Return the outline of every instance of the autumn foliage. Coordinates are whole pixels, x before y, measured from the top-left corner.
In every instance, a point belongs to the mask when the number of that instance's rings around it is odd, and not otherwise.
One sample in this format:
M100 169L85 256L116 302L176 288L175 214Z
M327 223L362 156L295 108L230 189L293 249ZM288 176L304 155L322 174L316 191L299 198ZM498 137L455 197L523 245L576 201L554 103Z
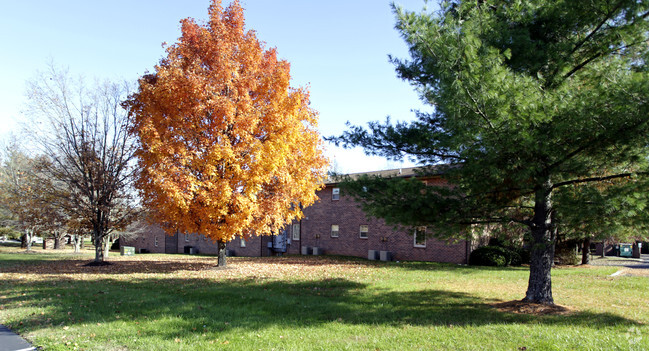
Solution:
M322 141L316 129L318 113L310 108L308 89L290 87L290 64L278 59L275 49L265 49L253 31L244 29L243 9L236 0L224 10L220 1L216 0L210 5L208 22L200 25L193 19L181 20L182 36L166 50L168 54L155 68L155 72L139 79L139 90L127 103L133 118L133 128L141 145L137 154L141 171L137 185L145 204L155 212L156 220L167 225L169 231L203 234L215 241L226 242L237 236L264 235L276 232L292 220L302 216L301 207L311 205L317 198L314 192L320 188L325 176L327 161L322 152Z

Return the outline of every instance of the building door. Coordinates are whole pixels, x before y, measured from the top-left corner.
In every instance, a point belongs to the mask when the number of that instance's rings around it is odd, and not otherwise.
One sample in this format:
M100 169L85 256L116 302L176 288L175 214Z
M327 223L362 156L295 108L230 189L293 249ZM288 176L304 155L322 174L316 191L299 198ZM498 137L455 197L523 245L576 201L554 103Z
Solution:
M288 234L286 229L283 230L283 231L273 236L273 251L278 252L282 252L282 253L287 251L287 238Z
M178 253L178 238L179 236L177 231L174 235L165 235L165 253L171 254Z

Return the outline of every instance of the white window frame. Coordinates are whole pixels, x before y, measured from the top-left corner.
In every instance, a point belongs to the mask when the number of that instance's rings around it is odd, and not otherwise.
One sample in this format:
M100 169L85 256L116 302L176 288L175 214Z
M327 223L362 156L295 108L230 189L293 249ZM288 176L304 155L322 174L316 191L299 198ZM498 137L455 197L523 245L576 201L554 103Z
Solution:
M332 224L330 234L332 238L338 238L339 236L339 225L335 224ZM334 230L334 226L335 228L337 230ZM335 232L335 236L334 234Z
M368 239L369 235L369 225L360 225L359 230L359 238L364 239ZM364 235L363 237L363 233L365 233Z
M332 189L332 201L336 201L340 199L340 188L336 187Z
M156 235L154 235L154 246L157 247L158 247L159 243L158 242L158 236Z
M240 247L245 248L247 243L244 237L241 237L240 240Z
M427 230L426 226L420 226L414 228L413 237L413 245L414 247L425 248L426 246L426 230ZM422 242L418 243L417 237L418 237L417 233L423 233L423 245Z
M183 234L185 235L185 242L189 242L190 241L189 238L189 234L185 233L187 234Z
M294 223L292 226L292 240L295 241L300 241L301 233L300 234L301 228L300 223Z

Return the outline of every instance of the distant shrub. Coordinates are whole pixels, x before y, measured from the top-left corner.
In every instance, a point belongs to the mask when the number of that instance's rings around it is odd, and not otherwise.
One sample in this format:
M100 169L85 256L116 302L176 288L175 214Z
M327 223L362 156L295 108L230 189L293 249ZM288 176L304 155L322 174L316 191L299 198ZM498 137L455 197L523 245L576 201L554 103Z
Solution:
M507 252L508 256L508 265L515 266L519 266L523 264L523 260L521 255L516 250L505 248Z
M555 253L554 262L559 265L577 265L581 263L581 257L578 256L576 248L574 245L566 244L558 244L555 248Z
M530 263L531 253L529 249L524 247L522 248L515 249L515 250L519 255L521 258L521 264L528 264Z
M22 236L22 232L17 231L10 227L0 227L0 236L1 238L12 239L18 239Z
M500 247L496 246L483 246L471 252L469 259L469 265L488 266L494 266L503 267L507 265L511 261L511 257L505 248Z

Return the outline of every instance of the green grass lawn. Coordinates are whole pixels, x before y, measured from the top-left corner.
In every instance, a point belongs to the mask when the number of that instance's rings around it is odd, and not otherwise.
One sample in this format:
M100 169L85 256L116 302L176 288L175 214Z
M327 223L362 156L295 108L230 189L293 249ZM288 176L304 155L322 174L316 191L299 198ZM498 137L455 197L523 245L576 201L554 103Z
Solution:
M553 289L556 303L569 308L565 313L540 315L505 312L493 307L496 303L523 298L529 274L527 268L484 268L428 263L369 262L361 259L318 257L229 258L229 269L214 270L215 257L146 254L132 257L111 256L112 267L83 267L92 257L90 250L79 257L70 253L38 250L34 253L25 253L16 248L0 247L0 321L45 350L424 350L649 350L649 278L644 276L608 276L617 271L616 267L559 268L553 270Z

